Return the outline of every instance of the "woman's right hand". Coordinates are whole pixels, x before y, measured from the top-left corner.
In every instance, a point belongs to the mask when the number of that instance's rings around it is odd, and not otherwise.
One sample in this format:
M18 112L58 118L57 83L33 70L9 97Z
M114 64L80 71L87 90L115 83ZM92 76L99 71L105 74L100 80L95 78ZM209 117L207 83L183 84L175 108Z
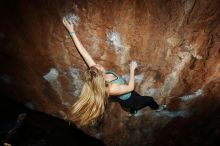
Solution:
M63 23L66 28L69 32L74 32L74 25L69 21L65 18L63 18Z
M137 67L138 66L136 61L132 61L130 64L130 70L135 70Z

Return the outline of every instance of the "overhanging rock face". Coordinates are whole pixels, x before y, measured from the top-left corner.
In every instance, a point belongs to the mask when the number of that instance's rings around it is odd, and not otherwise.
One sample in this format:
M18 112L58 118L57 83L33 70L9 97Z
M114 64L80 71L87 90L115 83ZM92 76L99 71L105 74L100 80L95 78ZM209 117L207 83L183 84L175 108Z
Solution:
M98 129L84 129L89 133L101 139L108 145L118 145L123 146L132 145L155 145L164 129L173 130L170 123L174 124L175 129L179 129L175 123L188 127L191 119L196 124L197 120L205 117L210 120L213 118L206 116L202 117L199 113L209 110L216 110L215 104L219 102L220 88L220 17L219 0L208 1L204 0L122 0L77 0L73 1L59 0L51 1L47 0L33 1L22 0L15 2L9 1L1 4L1 28L0 35L1 49L0 59L1 63L0 76L1 95L15 98L31 108L51 114L66 119L66 112L69 106L76 101L83 84L83 73L86 67L69 36L62 23L63 16L69 19L75 24L76 33L85 47L98 63L117 72L128 80L128 65L131 60L136 60L140 66L136 73L136 91L143 95L153 96L158 102L163 100L168 103L168 111L157 113L147 108L141 111L134 117L128 117L126 112L121 109L118 103L110 103L102 122ZM174 99L162 100L171 95L175 95ZM183 136L177 132L177 137ZM178 118L183 120L175 122Z

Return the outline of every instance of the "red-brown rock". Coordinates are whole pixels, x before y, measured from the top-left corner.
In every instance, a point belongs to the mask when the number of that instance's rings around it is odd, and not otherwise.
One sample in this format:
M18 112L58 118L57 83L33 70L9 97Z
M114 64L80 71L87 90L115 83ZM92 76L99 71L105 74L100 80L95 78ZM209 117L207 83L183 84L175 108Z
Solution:
M136 89L140 94L153 96L158 102L168 96L172 95L176 97L168 101L168 110L161 113L156 113L148 108L143 109L136 117L128 117L126 112L121 109L118 103L110 103L101 125L96 128L83 130L101 139L109 146L160 145L160 137L164 136L161 142L166 146L166 137L172 135L166 133L176 132L176 138L173 144L170 140L167 145L177 145L179 139L183 145L189 145L181 140L181 136L186 139L181 132L183 128L185 134L191 131L197 140L204 140L198 137L199 133L193 133L193 129L186 129L182 127L196 124L200 120L206 117L208 122L214 119L208 115L207 110L217 112L220 108L212 109L208 107L219 106L220 89L220 0L209 1L205 0L107 0L76 0L72 1L62 0L22 0L18 1L1 2L0 59L1 63L0 72L0 91L2 96L10 97L22 102L29 107L65 119L68 107L76 101L83 84L83 73L86 67L69 36L62 23L62 18L68 15L72 16L72 20L75 21L77 34L85 47L91 54L97 62L110 69L114 70L125 77L128 72L128 62L135 59L140 65L136 77ZM206 116L202 117L202 112L206 110ZM192 145L197 145L196 141L191 141Z

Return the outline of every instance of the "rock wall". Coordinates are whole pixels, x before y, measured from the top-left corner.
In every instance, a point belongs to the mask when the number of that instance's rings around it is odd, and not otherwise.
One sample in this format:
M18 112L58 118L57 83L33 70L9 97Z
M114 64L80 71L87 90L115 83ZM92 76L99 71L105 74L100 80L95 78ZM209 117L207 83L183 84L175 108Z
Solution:
M66 17L74 23L77 34L83 44L97 62L108 68L116 71L126 79L128 79L128 65L131 60L135 60L140 64L136 74L136 89L140 94L153 96L155 100L167 102L168 110L161 113L156 113L147 108L143 109L134 117L128 117L127 113L123 111L117 103L110 103L108 107L102 123L97 128L85 129L85 131L101 139L108 145L154 145L165 127L178 118L188 121L198 112L202 112L217 103L220 93L220 19L219 0L135 0L75 0L71 1L65 0L22 0L16 1L1 2L1 17L0 40L1 44L0 57L1 64L0 73L0 91L2 96L6 96L22 102L31 109L42 111L61 118L66 118L66 112L69 106L76 101L83 84L83 78L82 74L86 67L69 36L62 23L62 18ZM175 95L174 99L165 100L165 96ZM201 116L194 116L196 117L200 120Z

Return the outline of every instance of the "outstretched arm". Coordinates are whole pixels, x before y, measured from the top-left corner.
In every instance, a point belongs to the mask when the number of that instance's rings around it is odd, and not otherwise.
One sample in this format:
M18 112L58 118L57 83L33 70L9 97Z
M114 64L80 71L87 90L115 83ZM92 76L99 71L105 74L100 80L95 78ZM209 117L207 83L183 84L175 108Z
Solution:
M134 83L134 76L135 70L137 67L137 63L134 61L132 61L130 65L130 72L129 83L127 85L113 84L109 87L109 95L115 96L113 95L119 95L127 93L133 91L135 86Z
M81 43L76 35L73 27L74 27L72 23L68 21L64 18L63 21L63 23L66 28L71 36L71 37L75 44L77 49L81 55L88 66L89 67L96 65L95 61L93 59Z

